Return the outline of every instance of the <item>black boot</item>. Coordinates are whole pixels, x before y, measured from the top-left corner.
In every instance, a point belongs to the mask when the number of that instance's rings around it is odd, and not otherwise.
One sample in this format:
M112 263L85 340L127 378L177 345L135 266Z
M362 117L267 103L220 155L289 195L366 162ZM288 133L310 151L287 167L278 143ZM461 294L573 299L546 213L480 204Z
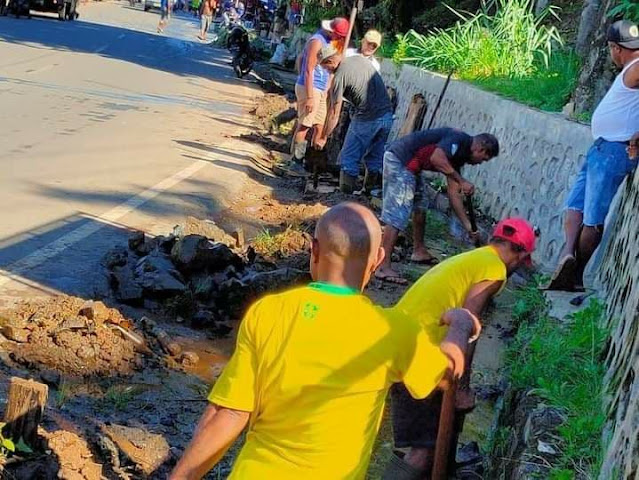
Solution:
M347 194L351 194L355 191L357 183L357 177L352 176L341 170L339 184L341 192Z
M382 188L382 176L381 172L371 172L367 169L365 174L364 181L364 192L369 196L373 190L378 190Z

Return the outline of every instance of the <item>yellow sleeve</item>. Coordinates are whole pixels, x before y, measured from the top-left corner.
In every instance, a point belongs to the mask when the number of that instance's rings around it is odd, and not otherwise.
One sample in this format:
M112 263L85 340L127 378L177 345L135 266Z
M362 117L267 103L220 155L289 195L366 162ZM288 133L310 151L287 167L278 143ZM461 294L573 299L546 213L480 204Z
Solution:
M255 409L256 387L257 357L256 352L254 327L259 324L257 320L256 303L246 314L241 323L238 333L235 351L214 386L208 397L209 402L232 409L251 412Z
M439 348L439 344L433 341L433 336L428 334L427 330L421 328L415 337L415 347L412 355L404 359L406 363L401 374L402 380L410 394L417 399L421 399L427 397L438 385L446 372L449 363L448 359Z

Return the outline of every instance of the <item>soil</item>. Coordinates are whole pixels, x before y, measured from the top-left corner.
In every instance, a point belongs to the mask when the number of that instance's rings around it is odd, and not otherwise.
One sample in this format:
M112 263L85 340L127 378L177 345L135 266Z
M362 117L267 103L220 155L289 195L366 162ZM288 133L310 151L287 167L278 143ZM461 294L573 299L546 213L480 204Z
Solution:
M25 366L55 370L61 373L76 376L100 376L129 375L143 367L143 358L135 349L135 345L120 334L113 326L129 323L116 308L107 308L102 302L96 302L94 308L95 314L94 318L88 318L79 314L86 300L67 296L59 296L54 298L36 301L26 301L5 314L11 327L18 329L26 334L23 342L11 343L8 348L11 356L15 361Z

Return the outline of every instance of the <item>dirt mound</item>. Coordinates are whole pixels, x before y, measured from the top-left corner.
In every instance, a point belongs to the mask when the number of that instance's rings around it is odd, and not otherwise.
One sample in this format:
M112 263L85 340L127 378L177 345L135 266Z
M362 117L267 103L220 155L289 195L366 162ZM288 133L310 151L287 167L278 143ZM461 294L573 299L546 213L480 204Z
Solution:
M266 223L273 224L304 225L312 225L321 215L327 211L329 207L321 203L307 204L294 203L286 204L272 198L265 198L263 203L259 208L257 214L257 218Z
M273 126L292 121L295 117L295 112L292 104L285 96L272 94L268 94L261 97L256 98L256 105L252 112L260 123L263 128L267 130L271 130ZM292 115L288 113L293 109Z
M14 360L27 366L51 369L73 376L103 375L108 376L129 374L142 366L142 357L136 352L134 343L122 336L113 326L128 323L117 310L108 308L101 302L86 302L78 297L61 296L41 301L31 301L20 304L12 311L4 313L6 317L3 334L15 342L8 346Z

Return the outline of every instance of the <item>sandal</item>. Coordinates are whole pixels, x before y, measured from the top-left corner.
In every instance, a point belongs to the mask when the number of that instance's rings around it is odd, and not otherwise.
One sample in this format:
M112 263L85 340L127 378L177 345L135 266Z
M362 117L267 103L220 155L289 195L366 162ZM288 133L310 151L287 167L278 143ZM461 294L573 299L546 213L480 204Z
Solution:
M437 265L440 261L435 257L433 256L429 258L419 259L415 259L412 255L410 258L410 262L413 263L420 265L424 265L431 266Z
M567 255L562 258L558 266L549 283L540 289L545 290L566 291L571 292L580 291L576 283L576 275L577 263L574 255Z

